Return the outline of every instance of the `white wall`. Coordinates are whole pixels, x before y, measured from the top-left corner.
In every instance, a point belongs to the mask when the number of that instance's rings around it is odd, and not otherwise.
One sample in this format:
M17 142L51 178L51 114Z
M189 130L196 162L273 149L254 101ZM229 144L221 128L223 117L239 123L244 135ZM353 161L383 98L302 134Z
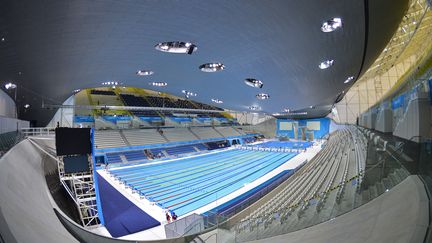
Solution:
M72 127L73 125L74 109L72 108L59 108L52 119L48 124L47 127L55 127L57 126L57 122L59 122L61 127ZM73 95L67 99L63 104L64 105L74 105L75 96Z
M0 88L0 116L8 117L12 118L16 118L16 108L15 103L11 97L2 90Z
M30 126L29 121L18 120L18 119L0 116L0 134L15 131L18 129L24 128L28 128Z

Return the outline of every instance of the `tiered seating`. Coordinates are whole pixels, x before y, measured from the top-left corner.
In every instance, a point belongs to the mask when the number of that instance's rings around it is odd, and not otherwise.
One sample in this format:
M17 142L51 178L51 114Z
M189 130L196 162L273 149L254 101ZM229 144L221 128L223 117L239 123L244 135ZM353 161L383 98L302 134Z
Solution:
M187 128L176 128L174 129L162 129L164 135L168 140L172 142L181 141L188 141L197 140L198 138L193 135Z
M114 96L116 95L115 92L111 91L101 90L91 90L91 94L94 95L109 95Z
M241 134L236 130L232 127L215 127L215 129L225 137L238 136L243 135Z
M121 156L120 158L121 153L108 153L106 154L107 160L106 164L113 163L118 163L122 162Z
M330 213L336 202L340 201L342 194L349 200L353 201L355 190L350 187L345 187L345 191L338 185L343 185L347 179L357 175L356 167L358 162L358 157L352 158L353 153L353 149L357 150L352 133L350 128L338 131L330 137L328 142L321 152L286 181L277 188L278 193L259 208L246 217L245 221L238 226L238 232L241 236L242 240L247 240L249 235L259 227L262 234L272 231L269 235L274 233L278 230L283 231L283 227L289 227L286 225L295 225L309 220L316 215L316 212L326 210ZM336 188L340 191L331 194L327 193L331 188ZM311 205L309 199L318 198L316 202ZM278 217L274 217L277 212Z
M146 107L150 107L152 106L147 100L142 97L132 95L128 94L121 94L120 96L125 104L128 106ZM137 116L145 116L150 117L154 116L156 117L160 115L155 111L151 110L148 111L131 111L132 113L133 114Z
M113 130L111 131L96 131L95 134L94 138L96 146L96 148L107 148L124 147L127 145L121 136L119 131L117 130Z
M247 138L243 138L243 142L246 143L252 143L256 141L255 137L245 137Z
M221 134L217 133L212 127L193 127L195 128L191 128L192 132L196 134L200 139L205 139L216 138L221 137Z
M193 145L182 145L184 146L180 146L167 148L164 150L170 155L176 155L192 153L198 152L194 149Z
M147 159L147 156L144 154L143 150L138 150L136 151L131 151L123 152L123 154L129 162L130 161L134 161Z
M115 96L102 94L98 94L96 95L92 94L91 97L94 105L98 105L117 106L123 106L123 103Z
M124 130L122 131L125 137L131 146L136 146L152 144L160 144L168 142L159 134L156 129L139 129L137 130Z
M199 143L201 144L196 144L194 145L198 150L203 151L209 150L208 149L208 147L203 144Z

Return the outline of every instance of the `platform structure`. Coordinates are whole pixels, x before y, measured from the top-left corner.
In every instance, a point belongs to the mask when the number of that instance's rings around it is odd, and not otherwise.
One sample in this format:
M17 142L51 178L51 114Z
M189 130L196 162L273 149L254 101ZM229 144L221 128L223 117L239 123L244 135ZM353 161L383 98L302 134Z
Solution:
M79 214L82 226L88 229L96 228L100 226L101 222L100 221L97 206L95 186L93 175L93 165L92 160L90 155L89 158L89 166L90 170L85 172L75 173L65 173L63 158L61 155L57 160L58 164L58 169L60 181L70 196L74 201L77 207Z

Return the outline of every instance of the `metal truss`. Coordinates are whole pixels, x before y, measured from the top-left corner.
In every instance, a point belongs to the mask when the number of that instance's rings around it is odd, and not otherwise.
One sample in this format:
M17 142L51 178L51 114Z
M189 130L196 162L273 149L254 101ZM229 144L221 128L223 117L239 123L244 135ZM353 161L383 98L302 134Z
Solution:
M347 93L342 101L335 105L339 118L339 122L348 123L354 123L359 114L381 101L397 82L401 79L407 78L407 74L416 70L419 63L430 53L432 46L432 12L429 7L426 0L411 0L410 5L397 30L392 38L386 47L372 65L356 83L351 88Z
M98 215L96 199L96 194L94 185L93 174L93 165L91 161L91 156L89 160L90 171L82 173L65 173L64 168L63 157L61 157L57 160L58 164L59 177L62 184L70 196L74 201L78 209L79 214L81 221L82 226L86 228L95 228L100 226L100 221Z

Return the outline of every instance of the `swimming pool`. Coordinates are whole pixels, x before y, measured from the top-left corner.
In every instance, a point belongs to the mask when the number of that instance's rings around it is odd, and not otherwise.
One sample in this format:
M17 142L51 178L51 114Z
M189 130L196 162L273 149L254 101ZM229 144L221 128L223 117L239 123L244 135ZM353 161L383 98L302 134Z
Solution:
M259 178L278 167L296 155L296 153L280 153L260 151L236 150L230 150L222 152L181 159L164 163L149 165L145 165L128 168L121 168L111 169L110 173L146 198L162 207L173 211L180 216L188 213L206 205L239 189L245 185Z
M304 149L309 147L313 145L313 142L301 141L270 141L254 145L249 145L251 146L267 148L281 148L300 149Z

